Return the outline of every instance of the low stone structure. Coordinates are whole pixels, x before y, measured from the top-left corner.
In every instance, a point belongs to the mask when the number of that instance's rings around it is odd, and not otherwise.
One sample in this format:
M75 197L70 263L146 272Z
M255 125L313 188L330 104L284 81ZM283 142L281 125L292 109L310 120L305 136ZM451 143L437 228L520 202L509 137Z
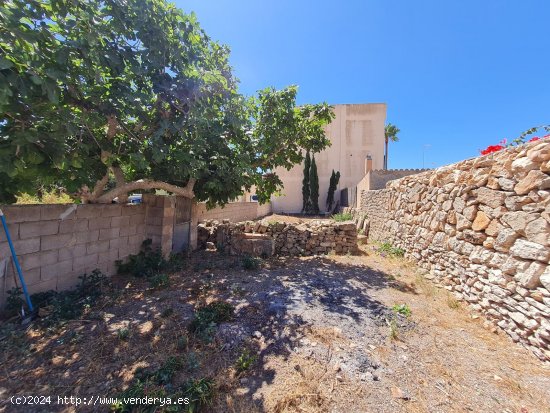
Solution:
M433 278L477 310L483 312L491 321L509 334L512 338L528 347L542 360L550 359L550 142L545 139L415 175L389 182L386 189L362 192L358 216L364 218L360 228L365 229L371 239L390 242L406 251L406 256L414 259L423 267L429 270Z
M357 252L357 228L353 222L337 222L329 220L321 220L298 224L280 222L252 221L232 223L226 220L224 222L208 221L199 225L198 230L199 247L205 248L208 242L214 242L219 249L227 250L233 254L300 256L305 256L327 254L331 252L338 254L353 253Z

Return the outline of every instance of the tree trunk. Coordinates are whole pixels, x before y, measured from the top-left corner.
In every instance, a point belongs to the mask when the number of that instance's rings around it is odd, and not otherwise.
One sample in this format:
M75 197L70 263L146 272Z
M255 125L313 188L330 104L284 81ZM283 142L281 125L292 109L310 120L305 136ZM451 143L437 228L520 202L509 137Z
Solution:
M385 139L385 146L384 163L384 169L387 170L388 164L388 139Z

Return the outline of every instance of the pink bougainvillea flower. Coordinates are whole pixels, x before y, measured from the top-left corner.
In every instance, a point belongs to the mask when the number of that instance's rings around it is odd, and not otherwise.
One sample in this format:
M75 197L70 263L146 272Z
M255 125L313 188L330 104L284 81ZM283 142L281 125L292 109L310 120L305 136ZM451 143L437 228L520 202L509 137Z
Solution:
M545 139L550 138L550 134L543 136L542 140L543 139Z
M538 137L534 137L532 138L527 142L533 142L538 141L541 139Z

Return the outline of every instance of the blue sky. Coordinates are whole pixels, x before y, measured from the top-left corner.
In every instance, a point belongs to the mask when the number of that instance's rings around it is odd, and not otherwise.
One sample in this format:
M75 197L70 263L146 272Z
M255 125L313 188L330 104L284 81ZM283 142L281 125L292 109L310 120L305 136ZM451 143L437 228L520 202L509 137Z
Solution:
M235 74L241 81L241 92L250 95L267 86L279 88L292 84L300 85L298 103L354 103L385 102L388 106L388 120L401 128L400 142L390 145L389 168L421 168L424 151L426 167L439 166L479 155L479 150L504 138L514 138L529 127L550 123L550 35L548 31L550 4L549 0L462 0L458 1L424 0L303 1L297 0L261 1L245 0L177 0L176 4L186 12L195 11L202 26L213 39L230 46Z

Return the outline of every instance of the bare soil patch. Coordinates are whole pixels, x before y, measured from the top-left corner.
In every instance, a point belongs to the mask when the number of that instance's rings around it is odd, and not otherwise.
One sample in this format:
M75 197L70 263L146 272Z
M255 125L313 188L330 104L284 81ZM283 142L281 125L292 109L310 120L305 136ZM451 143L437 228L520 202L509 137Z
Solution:
M18 330L1 340L0 399L14 395L117 396L134 383L141 369L160 369L171 356L181 363L168 384L176 388L192 379L212 379L214 392L202 411L218 412L547 412L550 404L550 370L527 351L503 335L484 327L483 318L471 314L443 290L435 287L421 276L415 266L401 259L381 257L369 246L361 246L361 255L300 258L273 258L262 261L260 269L245 271L238 258L207 251L194 254L183 271L170 275L170 286L152 290L144 280L131 277L112 277L115 288L77 320L73 320L58 328L44 329L34 325L25 330ZM197 308L219 301L230 303L236 311L232 319L212 326L212 340L206 341L191 333L188 328ZM109 406L50 406L46 408L17 408L5 403L0 405L0 411L84 411L109 411ZM412 312L408 317L392 309L396 305L404 305Z

